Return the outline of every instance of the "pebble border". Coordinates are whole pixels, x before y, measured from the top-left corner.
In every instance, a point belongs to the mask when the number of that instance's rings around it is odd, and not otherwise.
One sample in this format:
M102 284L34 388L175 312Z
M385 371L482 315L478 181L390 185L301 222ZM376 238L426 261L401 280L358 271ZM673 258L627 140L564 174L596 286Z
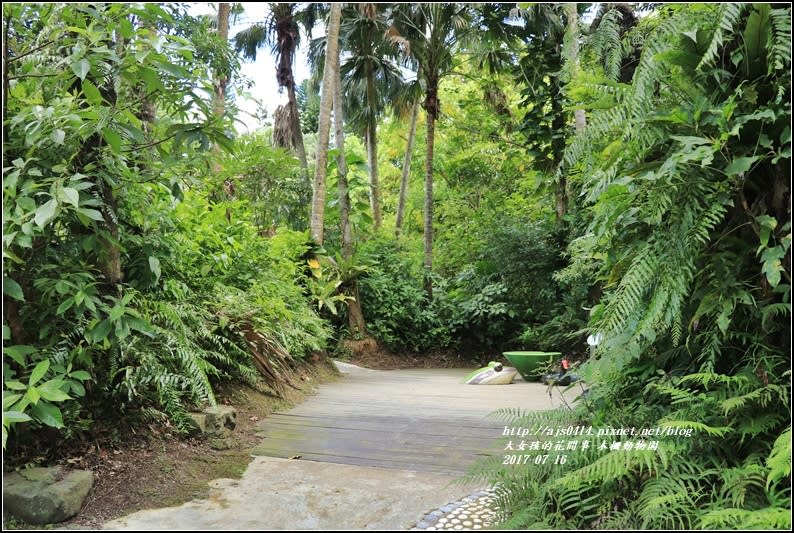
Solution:
M496 513L494 509L495 495L495 488L478 491L455 502L447 504L428 513L409 530L416 531L449 531L478 530L487 528L495 523Z

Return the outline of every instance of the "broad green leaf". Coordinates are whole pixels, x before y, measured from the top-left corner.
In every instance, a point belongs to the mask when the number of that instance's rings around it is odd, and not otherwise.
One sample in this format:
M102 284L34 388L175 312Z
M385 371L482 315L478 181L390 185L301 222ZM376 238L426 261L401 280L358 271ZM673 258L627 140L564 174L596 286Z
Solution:
M725 172L728 175L735 175L741 173L747 172L751 167L754 162L760 158L757 156L753 156L751 157L742 157L735 159L726 167Z
M82 215L92 220L99 221L104 221L104 218L100 212L96 210L92 209L84 208L80 208L77 212Z
M162 81L160 79L159 75L152 69L148 67L141 67L138 71L138 75L145 81L146 85L148 91L153 91L163 89Z
M154 338L154 333L150 326L143 320L139 318L135 317L127 317L125 321L129 327L129 328L137 331L151 338Z
M69 375L70 378L82 381L90 380L91 376L87 371L81 370L70 372Z
M760 253L767 246L771 232L777 227L777 220L773 217L766 215L756 216L755 219L760 228L759 235L760 245L757 253Z
M4 391L3 402L3 410L7 409L14 405L18 399L19 399L24 395L17 393L8 393L7 395Z
M57 209L57 200L52 199L36 209L34 221L38 227L43 229L54 217Z
M78 207L79 201L79 193L76 189L68 187L63 187L60 191L62 195L66 202L71 204L75 207Z
M117 338L122 339L126 338L130 333L130 328L127 320L118 320L115 324L115 333Z
M86 80L85 79L90 70L90 64L88 60L83 58L78 61L72 63L71 68L75 75L82 80Z
M121 136L110 128L104 128L102 131L102 135L105 140L111 148L114 153L119 154L121 153L121 146L122 140Z
M41 397L48 401L59 402L71 399L71 397L60 388L66 383L62 380L56 379L47 382L36 388Z
M119 32L125 39L129 39L133 34L133 27L131 22L126 18L121 18L119 22Z
M30 409L30 413L35 419L48 426L56 428L64 428L61 410L57 406L44 402L40 402Z
M191 75L189 71L182 67L168 62L162 62L157 65L161 71L170 74L176 78L183 79L188 79Z
M3 383L7 389L14 390L26 390L27 388L24 384L18 381L7 381Z
M78 381L70 381L69 384L70 389L76 397L81 397L85 396L85 387Z
M74 303L74 298L70 297L69 297L60 304L56 311L56 315L61 315L70 308L71 308Z
M49 360L45 359L38 363L31 373L28 385L32 387L34 385L44 376L49 368L50 364Z
M12 423L16 423L30 421L31 419L29 416L21 412L11 410L13 411L3 411L3 425L8 426Z
M781 280L781 273L783 269L781 259L785 256L785 252L781 246L777 246L772 248L766 248L762 254L762 271L765 275L771 287L773 288L777 287Z
M24 295L21 287L16 281L4 275L3 280L3 293L18 301L25 301Z
M151 272L152 272L157 280L159 280L161 275L161 269L160 262L158 258L154 256L150 256L148 260Z
M121 316L123 316L125 311L125 307L121 306L114 306L111 310L109 314L109 317L110 321L114 322L118 320Z
M111 328L111 322L106 319L100 322L92 331L92 335L94 342L99 342L103 340L107 337L110 332Z
M27 400L33 405L37 404L41 397L36 387L29 387L24 395Z
M102 105L103 99L100 92L94 84L89 80L82 80L82 86L83 92L88 100L92 105Z
M9 327L3 323L2 328L2 339L5 340L10 340L11 336L11 332Z
M8 346L3 349L4 353L10 357L21 366L25 366L27 363L27 355L28 355L38 352L35 347L27 345L14 345L12 346Z
M65 138L65 132L61 129L55 129L50 135L51 140L55 143L59 145L63 145Z

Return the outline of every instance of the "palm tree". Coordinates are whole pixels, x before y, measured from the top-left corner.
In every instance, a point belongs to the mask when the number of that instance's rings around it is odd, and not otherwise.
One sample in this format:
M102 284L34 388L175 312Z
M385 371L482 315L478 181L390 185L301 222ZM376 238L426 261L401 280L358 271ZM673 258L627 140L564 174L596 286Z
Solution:
M344 12L340 39L343 47L350 54L341 67L347 101L348 115L351 125L363 134L367 151L370 186L370 201L375 229L379 228L382 222L377 155L377 123L385 108L385 101L403 84L399 70L391 58L396 50L392 42L385 38L387 26L384 16L385 4L361 3L356 7L348 7Z
M580 37L579 24L579 17L576 3L565 3L565 10L566 21L565 49L564 54L567 64L568 77L570 82L574 78L578 69L579 57L579 41ZM575 121L575 128L576 134L580 134L586 126L586 119L584 110L580 108L574 109Z
M398 239L401 235L408 189L411 165L419 111L420 104L418 100L411 106L411 116L405 154L403 161L402 171L396 216L395 230L395 234Z
M331 7L327 32L327 44L323 76L322 93L319 119L317 151L310 223L311 237L315 243L322 246L324 235L324 212L326 192L325 180L327 172L328 146L329 142L331 112L333 101L334 91L333 87L337 65L334 59L338 54L339 35L341 16L341 4L335 2Z
M420 66L418 70L424 83L425 94L422 106L425 110L427 134L426 146L424 215L424 249L425 289L428 299L432 299L432 285L431 274L432 270L433 218L433 168L435 124L440 112L438 93L440 80L452 69L453 51L458 43L470 34L471 13L469 7L464 4L455 3L401 4L395 7L392 13L393 30L409 43L411 55Z
M286 122L291 136L291 145L297 153L304 179L308 182L308 163L300 125L299 114L296 98L293 66L295 55L300 43L300 24L309 32L314 25L318 11L318 5L313 3L306 4L306 9L297 10L298 3L269 3L270 13L264 22L255 24L235 35L235 45L238 52L242 52L246 59L255 60L259 47L268 46L275 55L277 64L276 76L279 87L287 89L288 101L287 108L280 114Z
M338 151L337 157L339 208L342 239L342 257L347 268L353 265L353 242L352 227L350 219L350 199L345 156L344 139L344 116L341 73L339 67L339 52L334 56L335 70L333 107L335 138L335 147ZM366 326L361 305L358 284L356 277L352 275L345 283L348 293L353 297L347 300L349 331L354 335L363 335L366 331Z

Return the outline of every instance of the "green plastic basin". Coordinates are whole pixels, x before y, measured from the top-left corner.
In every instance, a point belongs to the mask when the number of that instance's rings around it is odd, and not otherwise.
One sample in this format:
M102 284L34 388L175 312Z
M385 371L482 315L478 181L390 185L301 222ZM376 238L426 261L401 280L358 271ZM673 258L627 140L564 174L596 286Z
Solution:
M514 366L526 381L538 381L542 372L554 357L559 357L561 352L522 351L511 351L509 352L503 352L504 357Z

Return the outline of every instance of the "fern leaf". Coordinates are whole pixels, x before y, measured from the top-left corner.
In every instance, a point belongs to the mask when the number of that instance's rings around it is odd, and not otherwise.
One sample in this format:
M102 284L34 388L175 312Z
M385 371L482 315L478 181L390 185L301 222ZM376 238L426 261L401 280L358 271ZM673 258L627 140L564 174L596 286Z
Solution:
M779 435L775 441L766 463L769 470L766 482L766 488L769 489L772 485L785 478L790 478L791 474L791 426L790 426Z

